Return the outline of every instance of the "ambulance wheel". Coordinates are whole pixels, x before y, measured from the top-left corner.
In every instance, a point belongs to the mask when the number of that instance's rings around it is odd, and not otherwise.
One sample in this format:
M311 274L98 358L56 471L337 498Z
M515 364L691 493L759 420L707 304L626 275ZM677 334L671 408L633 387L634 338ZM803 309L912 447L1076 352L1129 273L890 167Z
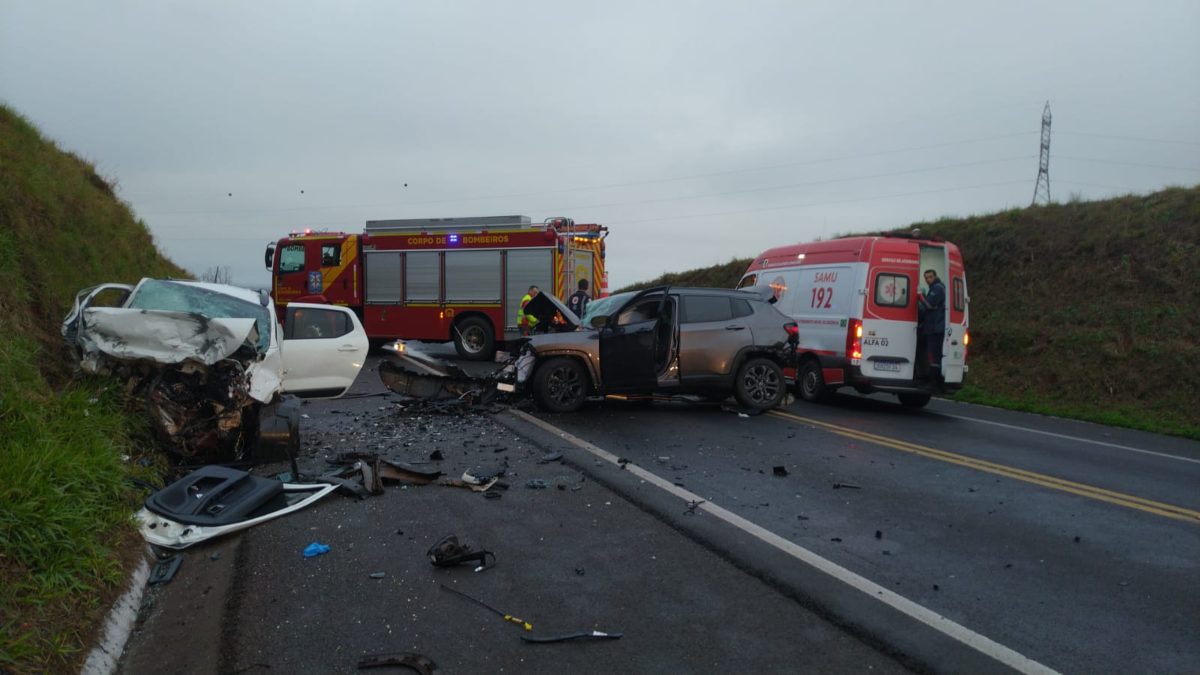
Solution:
M901 393L897 395L901 404L906 407L915 408L921 408L927 405L931 399L931 394L909 393Z
M801 365L797 386L799 396L807 402L823 402L829 398L830 392L825 382L822 369L816 360L810 360Z
M475 316L464 319L454 325L453 339L456 350L461 357L468 360L483 361L493 359L495 354L495 338L490 323L482 317Z
M765 358L753 358L742 364L738 371L734 384L734 396L742 406L761 410L765 410L777 407L782 402L786 387L781 369L777 363Z
M535 397L539 405L544 409L551 412L572 412L578 410L583 404L587 396L588 381L582 365L575 358L557 357L548 360L537 369L533 381Z

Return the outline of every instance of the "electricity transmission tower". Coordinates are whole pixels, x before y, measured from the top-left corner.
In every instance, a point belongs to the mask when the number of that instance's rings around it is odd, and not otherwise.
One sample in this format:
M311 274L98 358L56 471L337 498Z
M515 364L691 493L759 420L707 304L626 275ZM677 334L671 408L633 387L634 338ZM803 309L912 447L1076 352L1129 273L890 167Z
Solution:
M1048 100L1044 109L1042 120L1039 169L1031 206L1039 203L1048 204L1050 200L1049 173L1049 160L1051 129L1051 112Z

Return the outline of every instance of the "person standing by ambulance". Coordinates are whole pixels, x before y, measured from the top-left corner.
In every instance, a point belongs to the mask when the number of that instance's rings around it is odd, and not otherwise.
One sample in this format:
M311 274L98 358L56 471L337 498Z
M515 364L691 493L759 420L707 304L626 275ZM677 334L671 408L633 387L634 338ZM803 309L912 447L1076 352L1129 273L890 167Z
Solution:
M540 293L539 288L535 285L529 287L528 292L522 297L517 314L517 326L522 336L527 336L531 334L538 323L538 319L531 314L526 314L525 309L528 303Z
M924 338L928 367L932 369L940 369L945 328L946 290L944 284L938 277L934 270L929 269L924 272L924 279L928 288L926 293L917 295L922 317L921 336Z
M587 279L580 279L578 282L578 290L568 298L567 306L576 316L582 319L586 310L586 306L590 302L589 283Z

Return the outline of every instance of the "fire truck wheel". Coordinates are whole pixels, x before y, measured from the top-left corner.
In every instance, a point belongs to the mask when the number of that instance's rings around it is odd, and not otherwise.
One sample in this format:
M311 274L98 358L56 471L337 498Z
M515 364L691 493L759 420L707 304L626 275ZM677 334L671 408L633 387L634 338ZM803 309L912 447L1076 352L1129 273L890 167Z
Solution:
M544 409L551 412L572 412L579 409L586 399L588 384L587 377L582 366L577 360L564 357L551 358L538 368L534 377L534 391L537 402Z
M468 360L484 361L493 359L495 354L495 339L491 326L488 321L480 317L468 317L455 324L454 329L453 339L456 350L461 357Z
M821 402L827 400L829 396L829 391L825 383L822 370L818 362L810 359L801 366L800 373L797 384L798 392L801 398L809 402Z
M778 364L769 359L760 357L747 360L739 369L734 384L734 394L739 403L746 407L765 410L777 407L782 401L786 387L781 369Z
M915 408L920 408L926 406L931 399L931 394L911 393L901 393L897 395L901 404L906 407Z

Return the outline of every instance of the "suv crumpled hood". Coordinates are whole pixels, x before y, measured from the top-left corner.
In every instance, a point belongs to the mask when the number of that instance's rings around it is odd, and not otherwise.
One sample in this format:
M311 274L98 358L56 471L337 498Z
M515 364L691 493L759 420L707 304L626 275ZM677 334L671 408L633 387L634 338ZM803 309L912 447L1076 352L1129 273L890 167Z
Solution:
M530 314L537 318L540 324L552 321L556 312L560 313L571 329L582 326L582 321L556 297L547 293L541 293L532 299L525 305L525 313Z

